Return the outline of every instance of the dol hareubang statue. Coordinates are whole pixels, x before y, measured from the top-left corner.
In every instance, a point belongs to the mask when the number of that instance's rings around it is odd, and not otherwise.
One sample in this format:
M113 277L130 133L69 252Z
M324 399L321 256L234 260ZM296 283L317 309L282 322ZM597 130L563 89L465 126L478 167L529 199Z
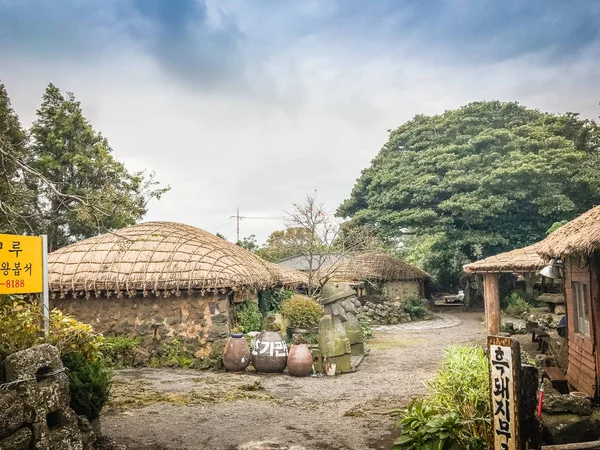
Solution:
M328 283L323 287L320 302L324 307L324 315L319 324L319 349L322 356L327 358L330 362L336 364L336 373L342 373L352 371L350 359L354 355L362 355L364 351L364 339L360 325L356 316L356 310L354 302L356 298L356 293L348 284Z

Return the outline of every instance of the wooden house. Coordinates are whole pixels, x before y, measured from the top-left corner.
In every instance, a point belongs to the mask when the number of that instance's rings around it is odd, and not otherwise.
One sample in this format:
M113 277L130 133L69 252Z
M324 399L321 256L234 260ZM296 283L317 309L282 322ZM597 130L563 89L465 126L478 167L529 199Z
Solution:
M570 383L579 390L596 398L600 397L600 282L600 205L587 212L558 229L539 244L536 252L548 261L554 257L562 266L568 323L568 364L567 377Z

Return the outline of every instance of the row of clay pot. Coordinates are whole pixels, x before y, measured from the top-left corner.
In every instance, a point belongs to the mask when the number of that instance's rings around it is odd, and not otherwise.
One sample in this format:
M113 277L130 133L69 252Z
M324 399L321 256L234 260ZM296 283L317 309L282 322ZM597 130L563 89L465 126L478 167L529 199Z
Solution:
M268 373L282 373L287 366L290 375L297 376L308 376L312 374L312 356L309 348L306 344L292 345L289 351L286 343L279 332L273 331L262 331L257 337L251 353L243 334L232 334L227 340L223 356L223 363L226 369L231 372L244 372L251 362L257 372Z

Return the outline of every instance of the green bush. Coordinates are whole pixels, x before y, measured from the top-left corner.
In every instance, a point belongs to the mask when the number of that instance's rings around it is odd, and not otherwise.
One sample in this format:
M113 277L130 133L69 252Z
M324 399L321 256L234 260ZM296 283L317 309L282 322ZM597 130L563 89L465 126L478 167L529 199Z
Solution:
M427 301L416 296L408 296L403 300L402 304L404 311L410 315L412 319L420 319L424 318L427 314L428 310L427 305Z
M506 299L507 306L506 311L509 315L516 316L520 316L525 312L529 312L530 304L525 301L518 293L514 292Z
M283 289L271 289L259 291L258 296L258 304L261 315L266 316L270 313L276 313L280 311L282 302L296 295L296 291L287 290Z
M91 420L98 418L104 405L108 400L110 392L112 373L107 369L102 360L89 361L82 353L77 352L67 354L62 357L64 365L68 368L67 373L69 380L71 399L71 406L78 415L84 415Z
M236 305L237 326L241 332L246 333L256 331L260 331L262 323L263 317L258 307L257 303L251 300L248 300L244 302Z
M372 324L371 318L364 314L360 313L358 315L357 313L357 318L361 327L364 339L367 340L371 339L373 337Z
M106 336L101 348L101 352L106 363L111 366L115 366L119 367L128 366L130 361L133 361L134 351L140 344L140 338L133 338L125 336Z
M445 355L437 377L426 383L429 393L424 402L425 406L443 415L456 413L461 420L466 421L461 428L460 441L468 448L478 448L466 446L468 442L488 439L490 432L489 419L490 415L489 392L489 378L488 361L481 347L460 345L453 345L445 348Z
M296 295L291 298L283 302L281 308L281 314L290 327L309 328L318 326L320 320L323 315L323 308L321 305L311 298L299 295Z
M448 450L459 450L463 449L478 450L484 450L485 441L479 438L469 438L465 440L462 435L465 427L475 421L461 419L457 413L440 414L437 410L429 408L421 402L411 404L398 424L401 433L394 443L392 450L419 450L423 449Z

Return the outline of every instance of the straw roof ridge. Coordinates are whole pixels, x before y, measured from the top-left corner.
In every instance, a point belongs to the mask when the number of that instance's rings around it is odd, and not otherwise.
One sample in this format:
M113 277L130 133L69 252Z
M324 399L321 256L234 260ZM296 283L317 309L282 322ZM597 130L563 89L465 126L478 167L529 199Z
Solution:
M51 291L65 294L69 292L89 295L93 291L97 295L101 292L120 294L125 291L131 295L141 291L145 294L163 292L165 296L171 293L178 295L180 291L198 291L202 293L219 290L224 293L228 289L238 290L266 288L275 284L273 275L255 255L236 245L196 227L173 222L145 222L81 241L55 251L49 255L49 282Z
M518 272L533 272L543 268L545 264L542 258L537 253L538 243L532 245L491 256L482 260L467 264L463 266L464 271L468 273L501 272L509 273Z
M299 286L304 286L308 285L308 275L302 272L286 266L270 262L258 257L257 257L270 273L272 277L274 285L289 288L296 288Z
M564 225L552 233L539 244L538 251L539 255L546 258L559 257L564 257L574 253L580 253L588 255L600 249L600 206L597 206Z
M341 258L330 279L338 281L357 281L369 279L371 280L394 281L404 281L428 278L431 276L428 273L420 269L398 259L389 254L381 252L369 252Z

